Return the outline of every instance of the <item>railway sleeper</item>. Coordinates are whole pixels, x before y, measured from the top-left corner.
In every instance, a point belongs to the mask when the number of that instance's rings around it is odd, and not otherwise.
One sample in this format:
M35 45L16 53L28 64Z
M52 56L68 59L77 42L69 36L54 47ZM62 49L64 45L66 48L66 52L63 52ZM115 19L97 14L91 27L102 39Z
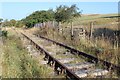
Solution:
M95 64L87 62L80 62L82 63L72 64L66 63L64 64L66 67L72 71L75 71L79 69L88 69L96 67L95 66Z
M88 70L90 69L86 70L79 70L74 73L81 78L88 77L101 77L107 75L109 71L108 70L98 69Z
M60 61L62 63L68 63L75 60L74 58L67 58L63 59L58 59L58 61Z

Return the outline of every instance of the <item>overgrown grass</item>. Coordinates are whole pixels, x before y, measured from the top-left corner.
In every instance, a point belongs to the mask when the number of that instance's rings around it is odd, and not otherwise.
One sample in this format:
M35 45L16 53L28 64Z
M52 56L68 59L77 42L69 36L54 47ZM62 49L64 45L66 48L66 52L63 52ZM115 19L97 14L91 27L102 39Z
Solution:
M50 77L49 72L50 72L48 68L45 66L39 64L39 62L30 56L25 48L24 49L21 41L14 33L10 32L10 33L7 39L5 39L3 48L4 52L2 66L2 77L5 78L43 78Z

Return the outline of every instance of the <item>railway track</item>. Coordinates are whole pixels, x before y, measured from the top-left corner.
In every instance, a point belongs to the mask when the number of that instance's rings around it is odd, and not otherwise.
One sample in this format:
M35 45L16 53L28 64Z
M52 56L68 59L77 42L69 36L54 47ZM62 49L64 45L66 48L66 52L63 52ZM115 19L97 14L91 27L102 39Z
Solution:
M57 42L48 38L38 35L35 35L38 37L44 39L53 43L60 46L70 50L73 54L85 57L91 59L90 61L96 63L101 62L101 64L104 64L107 68L108 70L110 68L114 70L118 70L120 73L120 66L113 64L107 61L105 61L101 59L99 59L94 56L80 51L76 49L71 47L59 42Z
M54 44L58 45L65 48L65 49L69 50L69 52L75 55L77 54L78 56L82 56L89 59L89 61L80 62L76 63L72 63L69 61L73 59L70 58L66 59L58 59L51 54L53 53L51 53L42 46L37 42L29 36L23 33L21 33L26 39L30 41L31 45L32 45L37 49L43 53L44 53L45 57L44 59L47 60L47 64L51 65L54 69L54 70L58 72L58 74L65 74L67 78L78 80L81 78L90 77L88 76L97 77L104 77L109 74L109 68L111 68L113 70L120 70L120 67L115 65L103 60L101 60L91 55L85 54L87 53L80 52L80 51L70 47L58 42L52 40L41 36L36 35L38 36L36 37L39 37L44 40L51 42ZM104 69L98 68L97 68L95 64L99 63L97 62L102 62L100 63L104 64L105 68Z

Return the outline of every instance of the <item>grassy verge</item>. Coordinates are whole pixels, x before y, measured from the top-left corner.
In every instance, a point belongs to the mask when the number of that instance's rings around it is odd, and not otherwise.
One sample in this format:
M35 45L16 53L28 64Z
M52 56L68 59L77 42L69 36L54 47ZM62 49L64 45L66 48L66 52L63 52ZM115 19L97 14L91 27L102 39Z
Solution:
M2 72L2 77L5 78L35 78L35 77L39 78L50 77L49 72L50 72L48 68L46 66L40 65L38 61L31 57L28 53L26 49L24 49L21 41L15 34L15 33L10 31L7 39L4 40L4 46L2 48L4 51L3 57L2 68L3 69Z

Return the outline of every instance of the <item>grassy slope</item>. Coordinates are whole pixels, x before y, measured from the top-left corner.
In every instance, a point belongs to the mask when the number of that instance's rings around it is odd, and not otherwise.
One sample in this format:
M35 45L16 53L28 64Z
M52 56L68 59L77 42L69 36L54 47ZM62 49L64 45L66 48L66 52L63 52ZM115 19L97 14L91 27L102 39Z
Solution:
M116 14L98 14L96 15L83 15L79 18L75 19L77 20L73 22L76 22L75 24L77 25L77 21L82 23L86 22L95 21L101 21L102 18L103 21L107 19L108 20L108 18L104 18L106 17L119 16ZM112 19L109 18L111 21L116 18L114 17L115 18L110 18ZM104 24L102 23L96 23L99 24ZM107 23L109 21L106 21L106 22Z
M117 30L118 28L118 23L117 25L118 19L118 14L92 14L90 15L81 15L81 17L74 18L73 21L73 28L77 27L81 27L88 31L89 33L90 27L90 23L93 22L94 22L94 28L106 28L114 30ZM69 27L72 25L69 23L65 23L61 25L64 27Z

